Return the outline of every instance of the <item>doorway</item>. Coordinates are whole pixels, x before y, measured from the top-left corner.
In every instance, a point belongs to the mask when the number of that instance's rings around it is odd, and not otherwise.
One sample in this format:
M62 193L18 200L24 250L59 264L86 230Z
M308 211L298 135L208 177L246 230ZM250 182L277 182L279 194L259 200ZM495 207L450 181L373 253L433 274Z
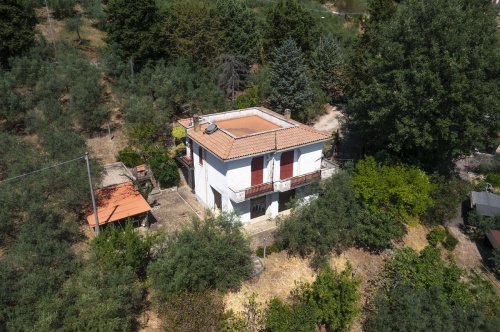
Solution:
M250 206L251 210L250 211L251 213L250 218L252 219L265 215L267 207L266 196L260 196L262 197L255 198L250 200Z
M220 210L222 210L222 198L220 193L212 187L211 187L214 197L214 208L216 208Z
M288 191L279 193L278 204L278 212L280 212L286 210L290 208L289 204L295 197L296 192L295 189L293 189Z

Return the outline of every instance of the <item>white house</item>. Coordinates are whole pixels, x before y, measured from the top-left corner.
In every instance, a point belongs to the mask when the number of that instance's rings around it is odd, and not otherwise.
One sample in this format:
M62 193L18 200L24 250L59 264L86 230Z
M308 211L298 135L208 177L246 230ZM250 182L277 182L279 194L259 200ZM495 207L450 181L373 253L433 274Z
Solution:
M189 183L198 198L207 208L225 211L236 211L240 216L242 222L248 222L252 219L265 215L273 217L286 208L288 202L298 192L304 192L304 188L314 180L331 176L334 171L333 165L321 159L324 142L332 137L291 119L289 115L284 116L262 107L257 107L195 117L191 119L183 119L178 122L186 129L186 155L178 158L185 168Z

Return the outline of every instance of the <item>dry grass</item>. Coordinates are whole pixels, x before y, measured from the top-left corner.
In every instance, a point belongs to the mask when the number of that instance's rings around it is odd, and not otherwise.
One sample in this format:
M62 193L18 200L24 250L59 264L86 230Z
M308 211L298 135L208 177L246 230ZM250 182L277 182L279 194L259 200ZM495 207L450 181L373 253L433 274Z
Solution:
M284 252L270 254L264 261L265 269L260 275L244 283L238 292L230 292L225 297L226 309L236 312L243 312L243 305L252 293L257 293L257 302L264 303L274 297L286 300L290 294L291 291L295 288L296 282L310 282L314 281L316 275L309 265L309 260L298 257L293 257L289 256Z
M91 152L93 158L97 158L104 164L112 163L116 161L116 157L119 150L123 149L127 144L127 138L121 125L115 122L111 124L112 128L110 137L107 133L87 139L87 145Z
M401 244L397 246L398 248L405 247L409 247L419 252L420 251L425 248L428 244L426 237L428 230L426 227L421 224L417 224L415 225L407 227L407 234L404 236L402 246Z

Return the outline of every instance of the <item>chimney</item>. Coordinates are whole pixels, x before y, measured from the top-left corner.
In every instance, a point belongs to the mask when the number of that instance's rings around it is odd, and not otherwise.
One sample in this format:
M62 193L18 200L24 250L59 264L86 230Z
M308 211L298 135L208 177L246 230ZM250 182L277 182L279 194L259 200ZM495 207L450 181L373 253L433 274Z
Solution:
M200 118L196 113L193 117L193 125L194 131L200 131L201 128L200 123Z
M291 119L291 110L289 109L285 109L284 112L284 117L287 119Z

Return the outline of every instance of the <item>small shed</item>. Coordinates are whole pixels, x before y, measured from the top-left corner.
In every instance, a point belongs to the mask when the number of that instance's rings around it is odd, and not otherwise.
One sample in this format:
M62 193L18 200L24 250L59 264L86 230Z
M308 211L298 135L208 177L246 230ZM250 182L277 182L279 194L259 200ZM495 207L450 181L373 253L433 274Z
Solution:
M478 192L473 191L471 194L471 208L475 208L478 213L483 216L494 217L492 216L500 215L500 195L498 195L488 191L484 191Z
M135 189L133 183L129 181L124 183L114 185L101 188L96 190L96 197L97 213L99 221L99 225L103 225L116 222L130 218L134 218L134 219L146 217L151 210L150 206L140 193ZM94 213L87 213L86 219L90 227L95 227L95 220Z
M500 230L491 230L487 233L487 237L493 248L497 248L500 247Z

